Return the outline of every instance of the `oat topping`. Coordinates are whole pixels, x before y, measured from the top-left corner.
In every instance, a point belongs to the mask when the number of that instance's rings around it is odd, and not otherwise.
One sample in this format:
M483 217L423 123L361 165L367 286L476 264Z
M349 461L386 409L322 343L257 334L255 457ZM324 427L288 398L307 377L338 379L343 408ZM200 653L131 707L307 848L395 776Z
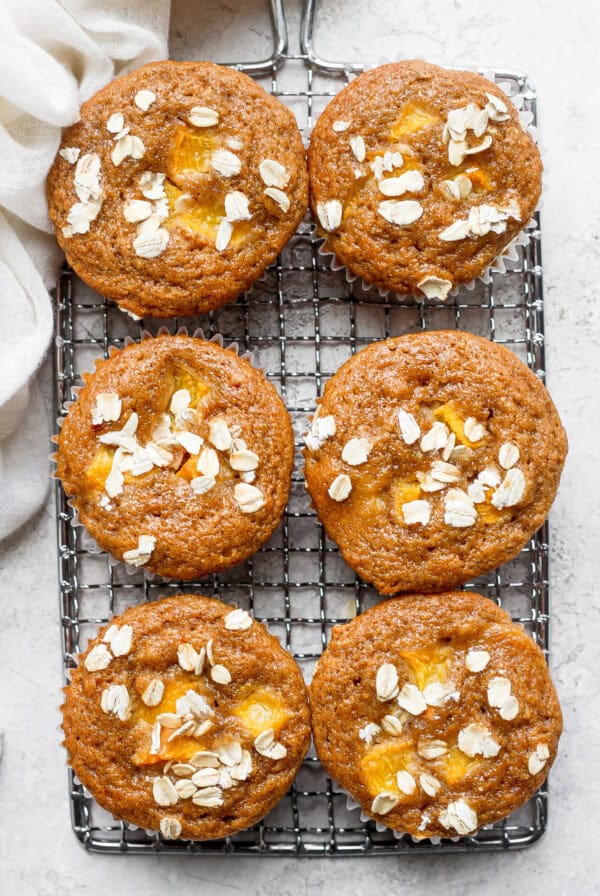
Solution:
M164 188L164 183L166 176L164 173L146 171L141 174L138 182L138 186L142 194L146 199L153 200L158 200L166 198L166 194Z
M215 110L205 106L194 106L190 111L188 117L188 121L192 126L200 128L212 127L218 124L219 118L219 113Z
M142 566L150 560L151 555L155 548L156 544L156 537L148 535L140 535L138 538L138 546L123 553L123 560L129 564L138 567Z
M346 474L342 473L335 478L329 487L328 492L329 496L336 502L341 502L347 499L350 494L352 489L352 485L350 477Z
M103 392L98 394L92 412L92 424L96 426L100 425L104 422L115 422L119 419L122 409L122 405L121 400L117 394L113 392Z
M378 794L374 799L371 806L371 810L374 814L385 815L392 811L398 804L400 800L398 796L391 793L383 792Z
M473 526L477 519L477 512L472 500L463 489L453 488L448 491L444 497L444 520L446 524L456 528L463 528Z
M421 714L426 711L427 705L422 693L414 684L406 683L400 691L397 698L397 702L400 707L410 714L416 716Z
M263 191L268 197L275 201L284 213L288 212L291 205L291 201L285 192L275 187L268 187Z
M142 89L135 94L134 101L135 105L142 111L148 111L150 107L156 100L156 96L153 91L146 89Z
M439 814L438 818L443 827L447 829L454 829L459 835L464 836L477 831L478 821L477 814L464 799L461 798L456 801L449 804L448 807Z
M240 191L233 191L225 195L225 210L227 220L231 222L250 220L252 216L249 210L249 206L248 199L244 193Z
M336 424L334 415L329 415L322 417L320 415L321 406L318 406L312 421L310 431L305 438L305 443L309 449L315 451L320 449L328 438L332 438L336 433Z
M84 662L85 669L91 672L100 671L108 667L113 658L112 654L104 644L99 644L92 649L87 656Z
M58 151L60 152L58 154L70 164L75 164L79 157L80 153L80 149L76 147L66 147Z
M122 721L126 721L131 717L132 711L130 697L126 685L111 685L102 692L100 705L102 710L105 714L114 714Z
M351 122L342 120L337 120L333 122L332 129L335 133L340 133L348 130L351 126Z
M439 234L440 239L444 241L456 241L470 237L475 238L486 235L491 231L498 234L504 233L507 228L507 222L510 217L519 221L521 213L518 204L514 203L509 207L501 209L489 204L471 207L468 218L456 221Z
M227 218L223 218L220 222L217 231L215 242L215 247L217 251L222 252L229 246L233 231L233 225Z
M410 225L419 219L423 213L423 209L419 202L412 200L387 200L378 204L378 213L389 223L400 226Z
M400 152L393 152L388 150L381 156L377 156L373 161L369 163L371 169L377 181L383 180L384 172L392 173L396 168L400 168L404 165L404 160Z
M225 419L220 416L212 418L209 422L209 442L217 449L221 451L229 451L232 445L232 435L229 427Z
M416 285L424 294L427 298L431 299L435 298L444 301L447 297L453 285L451 281L431 275L424 278Z
M416 193L423 190L425 183L423 176L418 170L410 170L394 177L379 180L378 185L379 191L384 195L388 197L397 197L409 192Z
M251 627L253 619L248 612L241 608L236 608L226 615L224 618L225 629L232 631L244 631Z
M400 736L403 732L404 726L402 721L395 715L387 714L382 720L382 727L385 732L394 736Z
M485 758L492 758L498 755L500 751L500 746L492 736L490 731L484 726L477 723L472 723L458 733L458 746L461 751L472 758L479 754Z
M414 778L407 770L402 770L397 772L396 779L397 786L401 793L408 795L412 795L416 790L417 786Z
M74 188L79 201L72 206L67 216L68 224L62 228L63 235L68 238L76 234L83 234L89 232L90 225L99 215L103 202L103 193L99 178L101 165L99 156L95 153L89 153L80 157L77 162L74 174Z
M363 464L367 461L372 448L371 444L367 438L351 438L345 445L342 452L342 460L346 463L352 466L358 466Z
M432 740L430 741L420 741L417 748L418 755L423 758L429 760L438 758L448 752L448 746L446 742L442 740Z
M455 686L452 682L444 683L436 681L427 685L422 692L423 698L428 706L437 707L442 707L450 700L456 700L460 697L460 693L455 690Z
M511 467L507 472L503 480L494 493L491 500L494 507L500 510L506 507L511 507L517 504L522 500L525 490L525 477L521 470L515 467Z
M462 476L461 470L455 465L442 460L433 460L431 467L431 477L436 481L443 483L454 483L460 480Z
M240 158L231 151L224 149L216 149L211 157L210 163L213 169L223 176L229 178L238 175L241 171L242 164Z
M507 470L511 469L520 460L520 452L518 447L511 443L506 442L501 445L498 454L498 459L500 466Z
M485 650L470 649L467 654L465 660L465 666L470 672L477 673L483 671L489 663L491 658L489 652Z
M494 677L488 684L487 693L488 703L490 707L498 709L501 717L508 721L512 721L518 713L519 709L519 705L516 699L512 694L512 686L509 679L502 677Z
M528 759L528 771L532 776L536 775L543 770L550 756L550 752L548 746L545 744L538 743L535 748L534 752L531 753Z
M275 740L274 730L271 728L260 733L254 741L254 747L259 754L267 758L274 760L284 759L287 754L287 750L283 744Z
M109 118L106 125L108 131L113 134L117 134L123 130L124 126L124 117L122 113L118 112L112 114Z
M241 472L251 472L257 469L259 462L259 456L254 452L245 448L241 448L231 452L229 458L230 466L235 470Z
M439 450L444 448L447 442L449 435L449 430L445 423L438 421L434 423L429 431L422 436L420 444L421 451L427 453Z
M434 776L427 773L422 773L419 778L419 782L421 787L425 793L433 798L435 798L441 787L441 782Z
M395 667L389 663L384 663L377 670L375 683L377 699L381 702L386 702L395 698L398 694L398 673Z
M317 204L317 214L320 224L326 232L331 232L340 227L342 221L343 209L340 200L331 200L329 201Z
M263 492L257 487L241 481L234 486L234 497L242 513L254 513L261 509L266 503Z
M155 777L153 783L153 796L155 801L158 805L163 807L175 805L179 801L179 796L174 785L168 777L164 775Z
M191 455L196 455L200 452L203 440L198 434L183 430L176 433L176 438L179 444L183 447L185 451Z
M108 644L112 652L115 657L128 655L131 651L133 634L133 630L130 625L126 624L120 627L113 625L108 629L103 638L103 642Z
M286 187L289 181L289 175L284 166L275 160L266 158L259 164L259 170L260 176L265 186L283 189Z
M413 415L401 409L398 412L398 422L403 441L408 445L411 445L418 440L421 434L420 428Z
M153 707L158 706L163 699L165 687L163 682L159 679L152 679L141 696L142 701L146 706Z
M129 223L139 223L149 218L153 212L153 207L152 203L146 200L138 200L134 199L128 201L124 207L124 214L125 220Z
M182 832L182 826L177 818L167 816L162 818L160 822L160 832L166 838L164 839L174 840L179 838Z
M462 173L451 179L442 181L442 186L446 194L450 198L459 200L468 197L472 191L472 181L466 173Z
M196 468L199 473L204 477L216 478L219 474L220 468L220 464L218 455L215 449L206 446L199 452Z
M407 502L402 505L402 513L405 524L410 525L420 524L425 525L429 523L431 516L431 507L427 501L423 500L416 500Z
M349 142L350 148L354 156L359 163L361 163L365 160L366 152L365 142L362 136L358 135L350 137Z
M381 730L380 726L375 723L370 722L360 729L358 735L360 740L362 740L368 747L372 744L375 737L379 734Z

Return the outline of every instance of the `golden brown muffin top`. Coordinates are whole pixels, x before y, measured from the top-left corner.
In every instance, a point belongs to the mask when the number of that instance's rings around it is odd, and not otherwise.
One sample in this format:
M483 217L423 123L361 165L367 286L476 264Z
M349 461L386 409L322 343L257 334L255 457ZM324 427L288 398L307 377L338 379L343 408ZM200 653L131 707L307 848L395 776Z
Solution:
M244 829L264 816L286 792L310 744L310 721L305 686L298 666L272 635L246 612L199 595L181 595L131 608L105 626L89 644L64 694L63 725L70 766L99 803L114 815L172 838L213 839Z
M110 83L82 106L80 120L64 132L61 147L48 177L49 214L69 262L84 281L134 314L164 317L199 314L232 300L253 283L291 236L307 208L307 174L304 148L293 113L245 74L209 62L166 62L152 63Z
M542 382L507 348L461 331L432 331L398 337L370 345L349 359L327 383L306 441L305 468L308 491L330 538L337 542L348 565L385 594L414 590L441 590L487 571L515 556L544 520L554 499L567 450L566 437L556 410Z
M57 473L85 525L101 547L120 560L149 569L161 575L189 579L230 567L254 553L270 536L281 518L290 489L294 444L290 418L274 387L246 360L212 342L193 337L166 335L143 340L96 362L96 373L84 375L85 385L70 408L58 437Z
M513 812L541 786L555 757L563 722L559 703L541 650L508 615L483 596L463 591L433 595L410 595L384 601L347 624L333 628L331 643L320 659L310 689L314 742L324 767L370 815L390 827L420 837L466 835Z
M541 163L538 150L519 120L518 112L500 88L476 73L447 70L419 60L384 65L357 77L332 100L314 127L309 154L311 207L330 248L349 269L369 283L401 293L411 292L444 299L453 286L480 275L527 223L534 211L541 191Z

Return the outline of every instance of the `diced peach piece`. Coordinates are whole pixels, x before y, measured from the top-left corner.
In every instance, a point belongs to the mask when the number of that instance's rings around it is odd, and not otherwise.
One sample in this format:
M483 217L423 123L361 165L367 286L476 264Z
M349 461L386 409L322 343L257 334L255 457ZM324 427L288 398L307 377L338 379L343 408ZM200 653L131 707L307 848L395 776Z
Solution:
M368 751L361 761L361 772L363 781L369 792L374 796L382 792L392 793L400 796L404 796L398 788L396 778L397 773L404 770L411 771L415 757L411 744L395 739L377 744Z
M394 123L390 132L390 138L394 140L399 140L404 137L436 124L441 120L439 115L431 112L424 107L412 102L408 102L403 108L399 117Z
M151 765L172 759L187 760L202 748L202 738L190 737L184 734L169 743L168 739L173 733L173 729L161 728L161 745L158 754L150 754L151 730L159 715L163 713L175 713L177 700L190 690L199 691L199 680L191 675L182 674L165 681L164 695L158 706L152 707L146 706L141 700L137 701L132 717L137 724L140 745L132 756L132 761L139 766Z
M211 155L217 147L216 137L206 129L199 131L194 131L182 125L176 132L169 158L169 172L176 176L186 172L203 172L208 170Z
M89 485L92 489L100 490L104 489L105 483L111 469L114 455L114 448L103 445L101 445L96 452L92 461L86 472L86 478Z
M453 649L448 646L401 651L400 654L410 667L415 679L416 686L422 691L430 682L437 681L444 682L447 677L447 665L453 654Z
M459 749L458 746L452 746L448 751L441 759L443 763L443 774L447 784L452 785L459 782L478 764L478 760L468 756Z
M452 402L448 402L434 409L433 414L436 419L444 422L455 435L457 442L470 447L477 447L484 443L482 439L477 442L470 442L465 435L464 430L464 423L465 421Z
M176 367L174 375L174 392L185 388L190 392L191 398L191 405L196 406L203 397L210 392L210 386L203 380L182 367Z
M478 167L467 168L464 173L469 177L473 186L474 190L481 192L485 191L489 191L493 189L494 185L489 175L485 169Z
M418 482L413 482L399 481L393 489L394 515L401 524L404 524L404 518L402 508L405 503L411 502L419 499L421 493L421 489Z
M276 733L291 716L291 712L287 709L277 694L266 689L252 690L239 704L231 709L232 714L238 717L255 739L263 731L272 728Z
M183 465L181 466L176 475L185 479L189 482L193 479L201 475L197 470L198 455L194 455L189 457Z

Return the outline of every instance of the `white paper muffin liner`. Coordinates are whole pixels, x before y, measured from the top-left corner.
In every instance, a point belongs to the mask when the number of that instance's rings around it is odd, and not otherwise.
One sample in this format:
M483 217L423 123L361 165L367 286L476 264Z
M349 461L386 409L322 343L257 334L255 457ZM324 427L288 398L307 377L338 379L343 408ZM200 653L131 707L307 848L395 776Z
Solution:
M110 567L123 569L128 576L134 576L142 571L148 580L153 581L159 580L168 583L179 582L177 578L160 576L143 566L135 566L115 557L99 545L80 518L72 496L66 502L72 512L70 525L75 528L81 528L85 530L89 539L90 543L87 549L90 553L106 554ZM241 359L246 361L256 369L264 372L260 365L256 364L252 352L246 352L240 353L238 342L233 342L226 345L222 334L216 333L207 340L202 328L197 328L192 332L192 337L214 343L226 350L234 351ZM160 337L164 335L189 336L188 327L180 326L174 335L167 327L161 327L155 336L146 330L141 331L140 341L128 336L124 339L124 348L141 341ZM56 466L57 452L53 452L48 456L55 468L51 473L52 479L57 479ZM108 351L109 357L122 349L112 345ZM57 419L57 428L61 429L66 417L61 415ZM75 399L64 403L63 407L68 412L71 406L75 403ZM76 397L84 386L76 386L71 390ZM57 435L52 435L50 441L57 445ZM93 375L94 371L83 371Z
M429 842L433 845L439 845L444 840L449 840L453 842L459 842L461 838L458 836L450 837L452 836L442 837L437 836L427 837L420 837L398 830L393 829L374 819L367 815L359 804L345 791L342 792L346 795L346 808L350 811L360 811L360 821L363 823L372 822L375 824L377 832L382 833L388 831L392 833L395 839L400 840L408 836L415 843ZM470 836L475 836L477 832L473 832Z
M479 276L469 281L455 285L449 292L449 296L456 297L461 289L472 291L478 282L488 285L492 282L493 274L504 275L514 269L513 265L518 265L520 260L518 248L526 246L530 243L533 220L524 223L520 232L485 269ZM360 275L352 274L345 264L338 260L333 250L327 246L327 237L318 233L318 225L313 222L311 234L321 242L317 250L320 256L327 260L332 272L344 272L346 281L349 285L358 281L364 292L376 290L381 299L393 301L411 297L418 303L424 302L427 298L423 294L409 293L400 294L390 289L384 289L366 281ZM510 94L511 83L506 81L496 81L494 71L487 71L482 74L505 93L516 108L523 128L528 131L543 157L539 141L538 129L533 123L533 114L528 110L522 110L522 94ZM546 168L543 164L542 173L542 197L547 190L546 175ZM369 67L365 70L371 70L387 63L398 60L385 59ZM448 299L427 299L428 302L443 306ZM543 205L541 197L535 211L540 211ZM479 73L477 67L471 67L465 70Z

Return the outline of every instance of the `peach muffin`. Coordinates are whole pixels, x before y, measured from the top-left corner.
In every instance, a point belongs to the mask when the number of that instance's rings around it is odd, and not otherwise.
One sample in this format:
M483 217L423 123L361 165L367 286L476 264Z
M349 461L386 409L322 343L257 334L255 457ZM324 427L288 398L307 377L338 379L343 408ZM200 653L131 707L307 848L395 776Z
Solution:
M328 773L341 784L373 819L416 837L467 835L512 813L542 785L555 758L562 727L561 709L542 651L509 615L483 596L465 592L432 595L413 595L387 600L342 626L334 627L330 644L320 659L310 689L313 734L318 755Z
M232 301L259 277L290 238L307 210L308 194L305 152L293 113L245 74L213 63L164 61L147 65L110 83L82 106L80 120L64 132L60 149L48 177L47 190L50 217L68 261L83 280L135 316L197 315Z
M95 373L84 375L85 385L68 412L58 438L57 473L80 518L100 546L116 558L167 577L190 579L218 571L244 561L267 540L280 521L289 493L295 443L289 416L274 387L246 360L212 342L182 335L163 335L114 352L107 360L97 360Z
M86 648L65 692L63 723L68 760L78 778L103 807L119 818L147 829L160 830L165 838L207 840L226 836L258 822L286 794L310 744L310 719L304 680L295 662L272 635L245 611L202 596L184 594L131 608L105 626Z
M306 440L305 467L308 492L330 538L337 542L348 565L385 595L403 591L438 590L462 583L514 557L544 521L555 496L567 450L567 440L557 412L542 382L508 348L462 331L430 331L390 339L370 345L349 359L327 383Z
M542 168L539 153L530 135L522 127L517 110L497 85L472 72L449 70L421 61L405 61L385 65L359 75L331 101L313 130L309 155L311 207L327 246L348 269L368 283L400 293L411 293L444 300L452 287L481 275L530 220L540 197Z

